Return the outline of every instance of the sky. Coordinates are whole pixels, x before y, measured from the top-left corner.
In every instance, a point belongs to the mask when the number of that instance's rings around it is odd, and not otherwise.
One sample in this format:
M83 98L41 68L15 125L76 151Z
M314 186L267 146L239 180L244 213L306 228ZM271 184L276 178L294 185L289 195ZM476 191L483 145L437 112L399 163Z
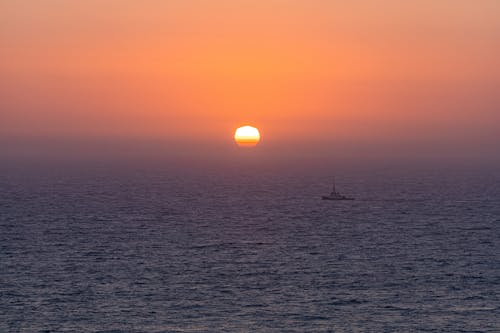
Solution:
M142 159L150 155L175 156L188 155L219 159L256 153L240 152L232 140L235 127L250 124L260 129L263 141L254 149L267 156L288 156L320 162L326 158L351 159L445 158L484 161L500 160L497 146L500 141L500 4L497 0L344 1L326 0L145 0L141 1L125 0L0 0L0 157L8 158L22 154L42 157L56 154L110 156L131 151Z

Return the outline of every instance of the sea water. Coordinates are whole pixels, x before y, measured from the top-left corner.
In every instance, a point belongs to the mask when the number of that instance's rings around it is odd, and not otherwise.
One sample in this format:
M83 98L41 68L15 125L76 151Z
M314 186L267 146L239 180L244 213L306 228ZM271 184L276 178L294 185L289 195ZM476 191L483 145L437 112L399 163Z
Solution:
M6 170L0 178L0 332L421 332L500 332L500 174L493 172L413 172L345 173L337 176L337 189L344 194L356 197L356 201L322 201L320 196L330 193L331 174L235 171L229 172L194 173L145 169L119 172L115 170L33 172Z

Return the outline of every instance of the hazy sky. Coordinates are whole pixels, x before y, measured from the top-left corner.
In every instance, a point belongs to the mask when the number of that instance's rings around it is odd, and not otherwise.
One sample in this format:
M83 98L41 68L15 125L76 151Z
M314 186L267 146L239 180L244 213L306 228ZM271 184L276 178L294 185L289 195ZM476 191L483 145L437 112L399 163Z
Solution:
M120 141L141 147L140 142L157 142L148 149L167 152L204 147L219 152L233 148L232 135L237 125L252 124L259 127L264 138L257 149L285 150L297 155L338 153L347 155L364 154L449 154L490 158L497 153L500 138L500 0L341 1L328 0L141 0L0 0L0 148L11 153L39 142L47 142L44 149L64 145L83 150L102 149L102 142Z

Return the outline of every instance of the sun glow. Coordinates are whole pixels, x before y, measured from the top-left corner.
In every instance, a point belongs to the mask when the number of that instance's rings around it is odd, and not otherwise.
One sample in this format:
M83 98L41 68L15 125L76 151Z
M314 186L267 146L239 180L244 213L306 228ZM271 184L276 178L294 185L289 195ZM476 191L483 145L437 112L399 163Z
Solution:
M258 129L254 127L250 126L242 126L244 127L240 127L235 131L234 138L237 144L241 147L254 147L260 140L260 134Z

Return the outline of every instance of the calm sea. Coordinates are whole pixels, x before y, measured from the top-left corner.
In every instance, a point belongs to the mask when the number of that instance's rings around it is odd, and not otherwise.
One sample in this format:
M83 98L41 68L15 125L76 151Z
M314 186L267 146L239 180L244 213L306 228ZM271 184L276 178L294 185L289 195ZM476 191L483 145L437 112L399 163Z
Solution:
M92 171L4 171L0 177L0 332L390 332L500 332L500 174L493 172L345 172L336 176L339 191L355 197L356 201L332 202L319 200L330 191L331 174L235 171L229 172L192 173L155 170L122 171L97 169Z

